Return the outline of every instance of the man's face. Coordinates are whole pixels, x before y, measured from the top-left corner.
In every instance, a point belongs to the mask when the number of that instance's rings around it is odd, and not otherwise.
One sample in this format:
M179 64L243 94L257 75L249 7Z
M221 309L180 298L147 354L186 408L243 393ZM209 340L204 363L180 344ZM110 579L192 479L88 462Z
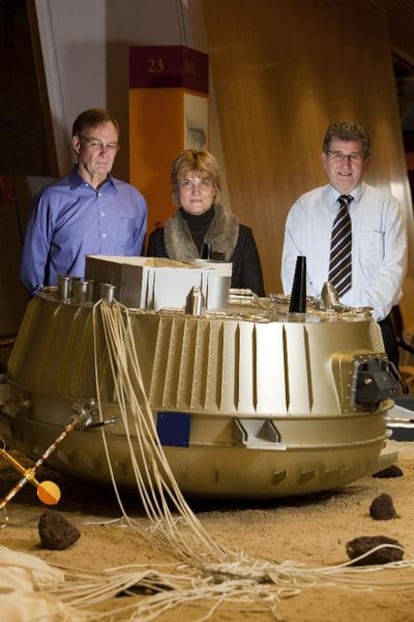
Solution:
M369 159L364 159L362 141L358 140L352 141L345 141L338 138L332 138L328 154L324 153L322 155L323 166L327 173L330 184L342 194L350 193L355 188L359 185L367 168L369 163Z
M114 125L110 122L106 122L95 127L86 129L82 135L73 137L72 142L72 146L78 157L78 164L79 172L83 178L94 183L104 181L112 169L113 163L119 148L118 143L118 134Z

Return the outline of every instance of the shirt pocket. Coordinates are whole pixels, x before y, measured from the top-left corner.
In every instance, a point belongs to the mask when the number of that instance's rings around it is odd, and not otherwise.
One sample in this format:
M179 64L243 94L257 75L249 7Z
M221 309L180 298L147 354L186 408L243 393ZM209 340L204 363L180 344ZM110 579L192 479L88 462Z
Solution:
M365 278L371 277L382 265L384 258L384 233L381 231L367 231L365 232L360 232L358 236L358 241L359 267Z

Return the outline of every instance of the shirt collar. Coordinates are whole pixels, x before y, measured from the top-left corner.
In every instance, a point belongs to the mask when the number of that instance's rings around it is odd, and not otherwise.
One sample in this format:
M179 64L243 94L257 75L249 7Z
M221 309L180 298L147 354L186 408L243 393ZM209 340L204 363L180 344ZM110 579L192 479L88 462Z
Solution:
M326 188L327 191L329 204L334 208L336 206L338 198L342 195L339 191L329 184ZM350 205L358 204L365 190L365 185L363 181L359 186L355 188L349 194L354 198Z
M73 166L70 176L70 186L72 190L78 189L81 185L85 184L90 185L80 176L77 165ZM101 190L108 187L108 185L112 189L117 190L115 185L114 180L110 173L102 186L98 189Z

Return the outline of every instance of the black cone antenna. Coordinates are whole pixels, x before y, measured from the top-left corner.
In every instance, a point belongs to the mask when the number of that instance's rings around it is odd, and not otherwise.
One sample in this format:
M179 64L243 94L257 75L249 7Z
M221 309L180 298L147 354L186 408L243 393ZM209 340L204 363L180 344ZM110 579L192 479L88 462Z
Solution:
M289 310L290 313L306 313L306 256L297 256L292 290L291 295Z

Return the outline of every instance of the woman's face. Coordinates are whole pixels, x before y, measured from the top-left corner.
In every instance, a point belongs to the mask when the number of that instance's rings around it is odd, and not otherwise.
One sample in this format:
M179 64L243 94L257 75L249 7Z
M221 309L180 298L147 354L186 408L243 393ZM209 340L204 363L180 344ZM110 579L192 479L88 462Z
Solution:
M194 172L189 172L178 179L179 201L181 207L187 212L193 215L200 215L206 212L213 204L216 194L214 182L206 176L202 176L198 175Z

